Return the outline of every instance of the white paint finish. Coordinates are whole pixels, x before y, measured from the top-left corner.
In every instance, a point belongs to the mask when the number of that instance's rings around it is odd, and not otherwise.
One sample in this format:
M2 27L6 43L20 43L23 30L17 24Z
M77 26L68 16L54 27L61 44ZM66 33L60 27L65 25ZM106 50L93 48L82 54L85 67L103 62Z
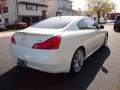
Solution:
M30 48L27 48L16 45L11 44L11 53L14 58L17 59L19 58L20 59L26 60L26 57L30 56L28 57L30 58L27 58L28 67L29 66L32 68L38 69L42 71L55 73L62 72L67 72L69 71L69 67L68 63L67 65L68 61L65 55L70 51L66 52L60 52L60 50L38 50ZM24 50L26 51L23 51Z
M47 40L52 37L52 36L58 32L57 30L49 30L51 29L46 30L42 29L43 30L33 28L29 28L25 31L23 31L23 30L19 32L16 32L15 36L16 40L16 44L24 47L32 48L32 46L36 43L43 42ZM23 40L24 38L24 42Z
M16 43L18 39L17 33L25 33L29 35L30 34L35 34L35 36L33 35L31 35L32 38L28 39L26 35L26 38L29 40L26 42L30 44L32 41L37 40L37 35L39 35L41 37L41 35L48 35L48 37L42 37L44 40L48 39L53 36L58 34L61 36L61 40L60 47L61 48L53 50L43 49L33 49L30 47L26 47L26 45L15 44L11 44L11 50L10 48L11 54L15 59L21 59L27 61L29 67L37 69L42 71L54 73L63 72L69 72L71 64L71 61L74 54L77 49L81 46L83 46L85 49L86 54L86 58L93 54L95 51L103 45L104 39L107 32L108 31L103 30L93 29L89 29L81 30L77 28L77 23L82 19L88 18L89 17L66 16L66 18L73 18L73 21L64 28L61 28L63 29L57 31L48 29L43 30L43 31L38 29L34 30L30 27L29 30L24 30L16 33L15 35ZM70 31L69 29L70 27ZM36 36L36 40L35 38ZM22 35L21 36L22 38ZM49 36L50 35L52 36Z

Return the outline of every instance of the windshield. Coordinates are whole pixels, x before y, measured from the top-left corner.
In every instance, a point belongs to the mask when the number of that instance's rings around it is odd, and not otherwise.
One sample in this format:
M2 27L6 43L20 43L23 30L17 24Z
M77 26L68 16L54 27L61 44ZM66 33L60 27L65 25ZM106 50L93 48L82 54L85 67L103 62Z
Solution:
M65 27L73 20L67 19L69 18L57 17L52 17L54 18L50 18L42 21L32 26L34 28L40 28L53 29L60 29Z

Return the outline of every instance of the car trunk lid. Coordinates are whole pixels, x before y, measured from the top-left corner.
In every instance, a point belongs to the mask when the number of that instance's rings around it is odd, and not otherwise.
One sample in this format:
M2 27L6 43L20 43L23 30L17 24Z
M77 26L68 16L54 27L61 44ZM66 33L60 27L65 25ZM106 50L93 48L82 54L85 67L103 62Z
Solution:
M21 46L30 48L36 43L41 43L47 40L53 36L57 34L60 34L59 30L60 31L59 29L58 31L45 29L46 30L40 29L39 30L34 28L28 28L30 29L23 30L15 33L14 38L15 36L16 44Z

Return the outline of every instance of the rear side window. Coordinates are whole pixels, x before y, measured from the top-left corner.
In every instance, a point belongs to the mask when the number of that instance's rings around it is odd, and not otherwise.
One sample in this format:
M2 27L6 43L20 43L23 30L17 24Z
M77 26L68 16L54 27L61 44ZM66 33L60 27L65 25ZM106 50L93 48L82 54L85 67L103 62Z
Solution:
M86 22L83 20L81 20L78 24L79 29L86 29L88 27Z
M98 27L94 20L90 18L86 18L88 19L81 20L78 24L79 29L97 29Z
M1 22L2 22L1 18L0 21Z

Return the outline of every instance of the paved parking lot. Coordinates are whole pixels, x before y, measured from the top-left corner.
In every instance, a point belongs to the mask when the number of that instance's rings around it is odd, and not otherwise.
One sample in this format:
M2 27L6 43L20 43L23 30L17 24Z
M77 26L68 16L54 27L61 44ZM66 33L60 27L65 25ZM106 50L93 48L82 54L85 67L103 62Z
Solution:
M112 25L105 25L106 29L109 31L109 35L108 48L100 48L98 51L85 61L83 68L79 74L75 76L72 76L68 74L51 74L45 73L38 71L30 69L28 69L26 70L16 65L12 60L9 53L9 41L10 37L13 32L8 32L6 33L0 32L0 90L120 90L120 33L118 32L113 31L113 29Z

